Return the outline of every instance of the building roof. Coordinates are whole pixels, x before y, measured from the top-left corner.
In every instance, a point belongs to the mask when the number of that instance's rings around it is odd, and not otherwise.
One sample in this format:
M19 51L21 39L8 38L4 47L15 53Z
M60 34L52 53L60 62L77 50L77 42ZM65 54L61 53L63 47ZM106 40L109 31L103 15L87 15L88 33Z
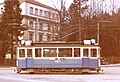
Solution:
M58 10L54 8L41 3L34 0L20 0L21 3L24 2L30 3L35 5L39 6L53 10L57 11Z

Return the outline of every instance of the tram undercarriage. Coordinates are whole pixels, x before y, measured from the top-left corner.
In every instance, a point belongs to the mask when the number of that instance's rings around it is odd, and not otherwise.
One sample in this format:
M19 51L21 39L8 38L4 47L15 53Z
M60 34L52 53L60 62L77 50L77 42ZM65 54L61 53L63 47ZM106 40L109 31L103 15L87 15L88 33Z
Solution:
M96 71L98 74L100 70L100 68L93 69L87 68L39 68L31 69L33 68L29 69L31 68L27 69L17 69L17 73L22 73L22 71L24 71L28 73L42 74L79 74L86 73L90 73L90 71Z

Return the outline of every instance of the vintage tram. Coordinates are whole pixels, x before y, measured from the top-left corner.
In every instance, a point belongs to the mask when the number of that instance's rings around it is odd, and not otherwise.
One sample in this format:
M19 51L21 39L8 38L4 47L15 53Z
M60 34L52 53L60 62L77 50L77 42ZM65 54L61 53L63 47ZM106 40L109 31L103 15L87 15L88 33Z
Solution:
M19 73L23 70L26 71L28 70L34 73L51 73L55 72L64 73L81 73L85 72L96 71L96 73L99 73L100 69L100 47L93 45L80 45L80 43L70 43L62 42L60 43L37 43L30 46L27 46L17 47L17 73Z

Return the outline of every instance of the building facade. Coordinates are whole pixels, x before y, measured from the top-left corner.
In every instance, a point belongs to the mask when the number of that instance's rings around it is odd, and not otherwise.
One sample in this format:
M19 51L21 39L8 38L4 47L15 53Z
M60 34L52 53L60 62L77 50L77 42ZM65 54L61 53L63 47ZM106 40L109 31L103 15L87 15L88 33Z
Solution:
M24 40L31 40L33 42L39 42L43 41L41 42L50 41L54 41L58 40L59 36L58 32L59 30L59 17L58 12L57 10L53 8L43 4L34 0L19 0L21 4L20 5L21 10L22 8L22 13L21 13L23 16L22 25L25 25L27 28L28 29L24 31ZM2 14L2 11L4 3L1 3L0 8L1 9L0 14Z
M57 32L58 32L59 28L59 18L58 11L55 9L46 5L42 4L41 3L34 0L20 0L21 5L20 6L22 10L22 14L24 18L23 17L22 23L23 25L27 25L28 27L29 28L25 31L24 35L24 39L26 40L30 40L34 42L47 41L54 41L58 40L59 36Z

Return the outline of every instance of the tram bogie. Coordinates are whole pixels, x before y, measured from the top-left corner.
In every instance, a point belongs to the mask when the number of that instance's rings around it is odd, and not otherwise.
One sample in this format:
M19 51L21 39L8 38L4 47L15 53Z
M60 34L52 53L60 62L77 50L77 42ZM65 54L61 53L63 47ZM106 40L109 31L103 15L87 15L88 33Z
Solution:
M17 49L17 66L18 72L21 72L21 70L33 70L33 72L38 73L51 73L55 72L64 73L78 73L94 71L99 72L100 70L100 48L97 46L84 46L80 45L76 46L77 45L72 45L71 47L70 43L68 46L57 45L51 46L47 45L37 46L33 46L25 47L27 46L19 47Z

